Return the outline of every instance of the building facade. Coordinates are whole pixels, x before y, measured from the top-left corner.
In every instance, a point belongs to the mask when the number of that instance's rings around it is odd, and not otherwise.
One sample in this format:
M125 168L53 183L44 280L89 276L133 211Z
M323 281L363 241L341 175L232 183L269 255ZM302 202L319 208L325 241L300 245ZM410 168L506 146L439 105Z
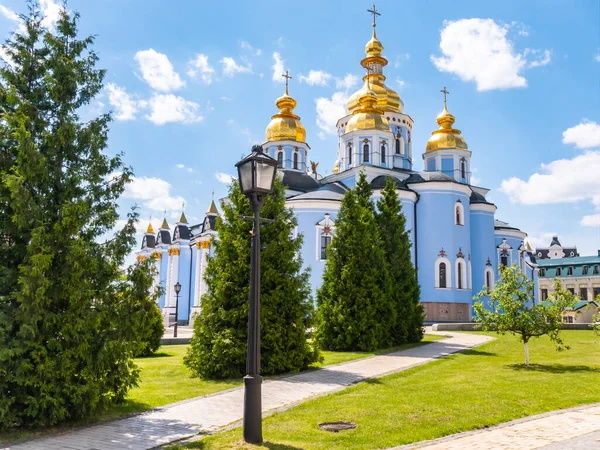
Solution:
M492 288L498 276L499 265L518 263L529 278L537 279L537 273L527 261L526 233L496 218L496 206L486 198L489 189L471 184L471 158L473 154L460 130L454 127L456 119L447 109L445 87L443 109L437 117L438 128L434 130L423 152L424 171L413 171L414 157L411 136L414 124L398 94L385 84L384 68L388 64L373 23L373 33L365 48L363 86L348 99L346 115L338 119L337 159L332 174L324 177L318 174L317 163L312 162L304 128L299 117L294 111L298 102L289 95L287 80L285 94L274 102L279 111L273 115L266 129L265 152L279 162L278 174L287 188L287 206L293 209L298 219L298 226L293 235L302 233L304 237L302 252L304 265L311 268L310 282L314 293L320 285L327 258L327 248L335 232L335 223L344 193L355 185L360 173L364 171L373 189L373 200L379 199L387 178L392 178L396 184L412 245L412 261L416 269L427 320L444 321L469 321L472 316L473 297L485 286ZM166 315L175 311L172 285L178 281L185 286L180 296L179 320L185 322L201 307L200 298L205 289L203 274L207 255L211 254L211 239L218 238L218 230L213 230L217 211L213 202L202 224L189 227L183 214L170 237L166 222L156 236L149 230L137 257L154 257L159 271L156 282L165 283L167 293L159 301Z

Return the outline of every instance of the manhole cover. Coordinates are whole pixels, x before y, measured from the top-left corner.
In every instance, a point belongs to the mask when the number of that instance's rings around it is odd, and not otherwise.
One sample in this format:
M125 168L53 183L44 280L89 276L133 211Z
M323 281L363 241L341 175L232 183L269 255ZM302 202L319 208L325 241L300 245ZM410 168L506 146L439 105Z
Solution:
M333 432L337 432L356 428L358 426L352 422L338 421L340 422L325 422L318 425L322 430Z

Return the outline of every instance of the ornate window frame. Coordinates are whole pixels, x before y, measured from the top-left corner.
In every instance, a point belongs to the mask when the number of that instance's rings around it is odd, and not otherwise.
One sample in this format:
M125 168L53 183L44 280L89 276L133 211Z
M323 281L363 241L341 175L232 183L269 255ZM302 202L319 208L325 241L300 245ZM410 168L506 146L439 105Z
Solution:
M465 218L464 207L460 199L458 199L455 204L454 209L454 219L455 225L462 226L464 226L465 222Z
M325 213L324 218L315 225L316 229L315 250L316 251L315 255L316 261L326 261L327 258L323 259L321 252L321 237L327 237L332 238L335 227L335 223L330 217L329 213Z
M434 285L436 289L448 290L452 289L452 265L449 259L445 256L439 256L435 263L434 272ZM446 287L440 287L440 263L444 263L446 267Z

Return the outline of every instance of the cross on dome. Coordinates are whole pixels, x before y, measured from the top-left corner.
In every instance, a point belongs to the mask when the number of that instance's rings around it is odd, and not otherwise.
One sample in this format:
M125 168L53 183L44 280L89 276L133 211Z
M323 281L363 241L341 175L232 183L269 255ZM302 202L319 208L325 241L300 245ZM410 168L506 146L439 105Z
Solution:
M376 7L374 3L372 9L368 9L367 11L373 15L373 23L372 25L375 29L376 25L376 16L381 16L381 15L376 9Z
M288 95L288 83L291 78L293 77L288 74L288 70L286 70L285 74L282 74L282 77L286 78L285 83L285 94Z
M444 88L444 89L439 92L442 92L444 95L444 107L446 107L446 98L447 94L451 93L448 91L447 90L445 85Z

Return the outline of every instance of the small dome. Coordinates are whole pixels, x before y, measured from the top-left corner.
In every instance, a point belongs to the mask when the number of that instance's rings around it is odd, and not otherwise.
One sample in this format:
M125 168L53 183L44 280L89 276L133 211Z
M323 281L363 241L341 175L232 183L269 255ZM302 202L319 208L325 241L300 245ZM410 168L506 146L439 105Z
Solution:
M368 57L381 56L383 52L383 46L381 42L377 39L376 34L374 29L373 34L371 39L367 43L365 47L365 52Z
M285 94L276 100L276 106L280 109L279 113L272 116L272 119L266 129L266 141L280 141L289 140L304 143L306 140L306 130L300 121L300 117L294 114L293 111L297 103L295 99L289 96L287 86Z
M347 123L345 131L348 133L357 130L373 130L390 131L389 123L383 115L383 110L379 108L377 94L366 85L360 90L361 94L358 101L359 106L352 112L352 116Z
M468 146L460 130L452 128L456 118L448 111L445 105L443 111L438 115L436 120L440 127L439 129L432 132L432 135L428 141L426 147L426 152L430 152L443 149L457 149L468 150Z
M339 166L340 162L338 158L335 162L332 173L337 174L339 171Z

